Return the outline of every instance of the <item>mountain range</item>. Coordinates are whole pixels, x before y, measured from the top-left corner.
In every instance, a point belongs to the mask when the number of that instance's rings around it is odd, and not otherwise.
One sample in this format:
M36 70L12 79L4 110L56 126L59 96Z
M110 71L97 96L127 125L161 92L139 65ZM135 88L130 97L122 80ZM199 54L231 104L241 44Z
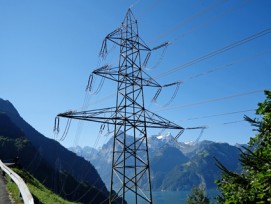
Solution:
M83 203L88 203L91 201L94 203L100 203L106 200L109 194L104 183L101 179L98 173L91 163L83 158L68 150L56 141L48 138L44 136L36 130L23 119L13 105L8 101L0 99L0 159L4 161L15 161L26 170L38 179L42 183L57 194L68 200Z
M59 143L42 135L24 120L12 104L8 101L0 99L0 159L6 161L17 158L19 164L25 169L39 180L46 186L64 198L73 201L84 203L89 203L90 199L95 203L99 203L108 197L108 192L106 186L109 186L110 181L113 137L98 150L90 147L73 147L68 150ZM220 143L209 141L201 141L196 143L186 142L176 142L169 132L162 135L154 135L149 137L148 141L151 169L152 189L156 191L174 191L189 190L194 186L202 183L206 185L207 189L213 189L217 187L214 181L220 177L220 171L216 166L215 157L229 169L240 173L241 167L239 161L240 145L233 146L226 143ZM134 138L127 136L127 143Z
M149 137L148 141L150 162L151 167L152 187L154 191L174 191L189 190L194 186L203 183L207 189L215 189L217 185L213 182L220 177L220 170L217 168L215 158L224 164L228 169L240 172L241 168L239 160L239 146L235 146L224 143L220 143L209 141L201 141L196 143L188 142L176 142L172 135L169 133L162 135L156 135ZM106 185L109 185L110 181L111 165L112 149L113 137L98 150L88 147L80 147L78 146L70 148L70 150L83 157L94 165Z

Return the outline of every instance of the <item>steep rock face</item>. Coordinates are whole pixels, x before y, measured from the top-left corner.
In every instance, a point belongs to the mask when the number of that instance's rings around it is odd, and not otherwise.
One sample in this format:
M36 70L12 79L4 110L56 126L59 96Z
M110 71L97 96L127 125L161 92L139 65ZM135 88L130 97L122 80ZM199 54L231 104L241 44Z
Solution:
M237 147L224 143L218 143L210 141L204 141L197 143L192 143L176 142L172 136L168 133L164 135L151 136L148 141L150 157L152 184L153 190L171 190L175 191L182 190L189 190L194 186L203 183L210 189L216 188L214 181L220 177L220 171L216 166L214 157L220 161L231 170L240 171L239 152ZM101 176L104 182L109 185L110 178L112 151L112 147L113 137L97 152L96 151L88 152L84 152L82 148L80 151L82 156L89 159L94 164ZM129 135L127 139L129 140Z
M53 190L60 191L56 193L67 194L68 189L73 190L77 187L78 191L71 195L70 197L79 197L80 193L84 192L86 200L82 200L83 203L89 201L90 195L95 195L97 201L102 199L105 200L108 195L108 192L103 182L94 167L89 162L66 149L57 142L42 135L28 124L19 114L10 102L0 99L0 137L1 146L0 155L1 159L15 159L19 154L19 161L28 171L36 176L36 177ZM63 183L61 187L57 181L52 181L57 177L63 182L68 183L66 191L63 189ZM89 188L93 188L93 191L89 191ZM88 191L92 193L85 193ZM82 183L81 185L78 181Z

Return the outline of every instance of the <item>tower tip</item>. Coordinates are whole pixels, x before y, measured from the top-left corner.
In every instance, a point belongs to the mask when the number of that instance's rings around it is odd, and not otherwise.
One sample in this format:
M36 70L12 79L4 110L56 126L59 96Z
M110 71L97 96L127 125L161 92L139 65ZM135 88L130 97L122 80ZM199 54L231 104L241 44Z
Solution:
M124 22L128 19L135 21L136 21L136 19L131 9L131 7L129 8L128 9L125 16L124 21Z

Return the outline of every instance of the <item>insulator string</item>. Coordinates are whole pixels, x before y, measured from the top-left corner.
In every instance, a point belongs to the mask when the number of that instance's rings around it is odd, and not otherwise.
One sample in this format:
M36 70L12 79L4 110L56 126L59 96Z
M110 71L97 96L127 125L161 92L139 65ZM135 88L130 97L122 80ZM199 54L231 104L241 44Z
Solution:
M163 49L160 56L156 62L152 67L148 68L145 69L150 70L152 70L156 68L161 64L163 60L168 47L169 43L165 44L164 44L157 48L155 49L159 49L163 47ZM145 62L144 60L144 62L143 65ZM145 66L146 68L146 65Z
M87 88L86 86L86 91L87 91L91 92L92 90L93 76L93 74L90 74L88 81Z
M107 39L105 38L102 43L101 49L99 55L100 58L104 60L106 58L107 54Z
M59 127L59 117L57 117L59 116L55 117L54 127L53 132L54 130L54 134L55 140L60 130Z
M152 100L152 103L154 103L160 106L161 107L166 107L168 106L173 102L176 97L179 90L180 86L182 82L180 81L179 81L169 84L164 85L158 89ZM162 90L162 88L171 87L169 86L174 86L174 85L176 86L174 91L173 94L168 102L163 105L159 105L157 102L157 100Z
M151 51L149 51L146 56L144 61L142 65L142 68L146 68L148 62L151 55Z
M177 83L176 86L175 90L170 100L164 105L163 106L163 107L167 107L168 106L173 102L176 97L180 87L180 83Z
M157 99L160 94L162 90L162 87L158 88L158 89L156 93L151 101L152 103L156 103L157 101Z
M181 129L177 135L176 135L174 139L175 139L176 142L180 136L181 136L184 131L184 129L182 129L182 131Z

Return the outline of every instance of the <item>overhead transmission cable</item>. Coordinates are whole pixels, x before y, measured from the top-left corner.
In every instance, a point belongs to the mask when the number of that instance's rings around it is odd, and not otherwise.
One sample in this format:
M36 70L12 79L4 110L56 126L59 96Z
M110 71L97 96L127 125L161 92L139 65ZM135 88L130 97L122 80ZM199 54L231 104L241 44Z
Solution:
M202 14L207 12L208 11L218 6L222 3L224 3L224 1L221 1L221 2L214 4L210 5L206 8L202 10L202 11L195 15L190 18L191 19L193 19L198 16L202 15ZM137 0L134 4L134 5L138 3L138 2ZM98 88L99 91L100 87L100 85Z
M209 126L207 127L209 128L218 127L216 126L230 125L239 123L246 122L246 120L244 119L240 120L238 120L226 122L221 123Z
M179 70L182 69L206 59L221 53L233 48L237 46L241 45L257 38L267 34L271 32L271 30L270 28L265 30L248 37L242 40L229 45L218 50L212 52L199 58L198 58L187 63L179 66L155 77L157 78L161 78L161 76L164 77L164 76ZM113 95L112 93L112 96L107 96L102 99L95 102L95 104L105 100L112 97ZM210 70L209 73L210 73L216 70ZM198 76L194 76L193 78L199 77L199 74ZM100 85L98 89L99 91L100 89ZM227 66L232 66L230 65L224 65ZM207 74L206 72L205 74Z
M201 116L193 117L182 120L180 121L191 120L195 120L209 118L213 117L217 117L221 116L230 115L242 113L254 111L257 109L248 109L246 110L242 110L238 111L228 112L216 114Z
M215 3L209 5L201 10L197 13L191 16L186 19L183 20L173 27L162 33L158 35L150 42L156 41L161 38L180 29L181 28L194 20L202 16L212 10L218 7L222 4L226 2L228 0L222 0L220 1L215 1Z
M176 26L172 29L169 29L171 30L165 32L158 36L159 37L151 41L154 41L162 37L167 34L172 32L180 28L181 26L186 24L200 16L215 8L221 4L227 1L228 0L222 0L222 1L217 2L214 4L212 4L205 8L195 15L194 15L187 20L183 21ZM144 68L145 66L147 70L152 70L160 65L165 55L167 49L170 44L175 41L174 39L172 42L166 42L166 46L164 46L162 53L161 51L161 56L159 57L157 61L154 65L154 66L150 68L151 67L146 67L146 63L144 61L143 66ZM145 61L148 61L151 52L149 52L146 58L147 60Z
M201 130L199 134L195 140L194 139L193 143L197 143L200 139L202 136L204 132L204 130L218 126L225 125L229 125L239 123L244 122L247 120L243 119L241 120L226 122L220 124L209 126L205 126L193 128L186 128L186 130L190 130L199 129ZM176 138L175 140L176 142L178 138Z
M201 131L199 135L195 141L192 143L197 143L202 136L205 129L215 127L215 126L228 125L244 122L247 120L243 119L242 120L238 120L227 122L222 123L217 125L196 127L190 128L186 128L186 130L202 129L201 130ZM246 110L231 112L219 114L210 115L206 116L197 117L186 119L189 120L193 120L197 119L206 118L214 117L228 115L242 113L247 112L254 111L257 109L248 109L250 110ZM176 138L176 142L177 140L179 138Z
M66 182L67 177L66 177L64 182L62 186L62 190L61 191L66 195L70 195L77 191L81 184L80 183L69 193L68 193L64 190L64 186ZM77 143L78 139L79 136L80 138L82 127L82 123L79 123L77 129L76 135L73 146L77 146L75 144ZM64 131L63 135L59 141L63 141L67 135L70 126L71 120L68 120L66 127ZM54 119L56 120L55 125L56 123L54 130L57 132L59 132L59 120L58 118ZM87 176L90 172L88 171L84 171L86 172L83 177L83 178ZM98 182L99 178L97 178L95 182L92 183L93 186ZM69 162L72 163L72 167L74 164L75 160ZM85 105L85 101L84 99L84 103L83 107ZM80 198L81 199L83 196Z
M189 77L183 80L181 80L178 82L185 83L193 79L205 76L214 72L221 70L226 69L230 67L239 63L240 63L256 59L257 58L271 53L271 52L270 48L269 50L264 50L259 53L252 55L247 56L242 58L239 58L234 61L228 63L208 70L204 72L199 73ZM90 103L89 105L95 105L103 102L106 101L116 95L113 93L105 96ZM83 108L82 110L84 110Z
M223 65L218 66L214 68L189 77L183 80L180 80L184 83L188 81L193 80L193 79L208 75L209 74L214 73L214 72L230 68L231 67L234 65L244 62L250 61L263 56L271 53L271 49L267 50L265 50L255 54L240 58L237 59L233 61Z
M204 60L214 56L222 53L229 50L253 40L270 33L271 32L271 28L264 30L253 35L247 37L241 40L226 46L222 48L212 52L193 60L189 62L174 68L164 73L162 73L156 76L155 79L160 78L175 72L182 69L186 68L192 65L200 62ZM96 104L109 98L113 97L113 94L105 97L103 99L97 100L97 101L93 103ZM214 71L210 70L209 74L210 73ZM194 78L198 77L200 75L193 77ZM232 65L225 65L226 67Z
M210 126L208 126L208 128L212 128L220 126L229 125L240 123L245 122L247 121L244 119L240 120L238 120L226 122L221 123L212 125Z
M247 121L243 119L242 120L234 121L222 123L221 125L226 125L238 123Z
M270 54L271 50L264 50L262 52L244 57L236 59L236 60L231 62L206 71L187 78L183 80L178 81L178 83L173 95L171 99L165 105L161 105L157 103L157 99L161 91L161 89L158 89L157 93L154 96L152 100L152 103L156 103L155 104L160 106L161 107L166 107L171 104L172 100L173 101L177 94L180 84L186 83L188 81L192 80L196 78L202 77L215 72L218 71L228 68L238 63L241 63L245 61L253 60L264 55L269 54Z
M104 83L104 79L102 78L96 90L94 92L93 88L95 84L95 79L92 74L90 74L87 85L85 90L85 94L82 106L80 110L83 111L87 109L92 104L94 105L96 103L90 103L92 94L93 95L97 95L101 89ZM78 122L76 131L73 143L73 146L75 146L79 143L78 142L80 139L82 132L84 124L84 121L80 120ZM103 60L100 56L98 59L97 66L99 67ZM117 46L113 46L107 53L108 54L112 52L115 48ZM99 103L99 101L95 102L97 103Z
M270 90L271 88L267 88L265 89L261 89L248 92L245 92L232 95L226 96L219 98L215 98L202 101L186 104L178 106L170 107L161 109L156 111L156 112L160 112L170 110L178 109L186 107L194 106L199 105L221 101L238 97L245 96L257 93L262 92L266 90Z
M271 50L265 50L253 55L250 55L242 58L238 58L237 60L231 62L206 71L189 77L183 80L180 80L180 82L185 83L193 79L205 76L214 72L229 68L230 67L236 64L248 61L253 60L257 58L265 55L270 54ZM105 96L87 105L83 105L82 107L82 111L83 110L90 105L93 105L101 103L115 96L115 94L114 93ZM87 92L85 97L87 97ZM84 99L87 100L88 102L88 99ZM84 104L86 104L85 101ZM153 102L155 102L154 100Z
M240 58L232 62L220 66L216 68L212 69L206 71L195 75L181 81L183 83L184 83L190 80L207 75L216 71L222 70L228 68L233 65L245 61L254 59L262 56L268 54L270 54L270 50L265 50L261 52L254 55L252 55L242 58ZM91 103L92 106L93 105L98 104L111 98L116 94L111 94L106 96ZM85 110L90 104L88 104L89 99L88 98L89 94L87 93L86 93L83 105L81 109L81 110ZM80 124L78 129L82 129L80 128L82 125L83 121L79 121ZM79 132L81 132L81 130L76 131ZM77 133L76 135L80 134L81 133ZM156 99L155 101L152 102L156 102ZM161 106L164 107L166 106ZM74 138L77 139L79 138ZM74 143L76 143L75 141Z
M193 60L191 60L191 61L176 67L169 70L154 77L154 79L156 79L161 78L173 73L182 69L184 69L190 66L217 55L225 52L232 49L247 43L258 38L268 34L271 33L271 28L269 28L264 30L263 30L245 38L239 41L233 43L217 50L211 52L207 54Z
M158 39L171 32L174 31L184 25L187 24L192 21L204 14L222 4L226 2L228 0L219 0L221 1L214 3L216 4L212 4L205 8L195 15L192 16L186 20L181 21L181 23L180 23L172 29L158 36ZM165 55L167 49L170 44L168 41L166 44L167 45L162 47L164 47L162 53L161 51L161 55L158 59L154 66L150 68L151 67L146 67L146 65L145 61L149 61L148 60L150 56L151 52L149 52L146 58L146 59L143 64L143 69L145 66L147 70L151 70L157 67L162 61ZM156 40L155 38L154 40Z
M238 5L230 8L228 9L222 13L220 13L220 14L210 18L211 19L208 19L199 25L194 27L195 28L191 29L188 31L182 34L177 37L173 38L170 42L172 43L180 39L181 38L185 37L187 35L195 32L201 29L202 28L206 27L207 25L211 23L219 20L223 17L227 15L235 10L239 9L246 5L248 2L249 4L249 0L245 1L242 5Z
M79 189L82 184L82 183L79 182L71 191L72 192L67 193L65 189L64 189L66 185L66 182L68 178L68 177L64 172L63 176L65 176L64 182L61 178L60 181L61 185L60 189L61 187L61 192L65 194L67 196L69 196L73 194ZM83 172L85 173L81 175L82 178L86 178L86 176L90 174L90 171L85 171L87 170L85 166L84 170L83 168L82 171ZM58 156L60 167L59 169L58 167L59 175L61 171L61 161ZM99 178L98 178L94 181L96 182L91 183L92 186L95 186L97 182L98 179L99 181ZM73 164L74 166L74 162L73 160Z

